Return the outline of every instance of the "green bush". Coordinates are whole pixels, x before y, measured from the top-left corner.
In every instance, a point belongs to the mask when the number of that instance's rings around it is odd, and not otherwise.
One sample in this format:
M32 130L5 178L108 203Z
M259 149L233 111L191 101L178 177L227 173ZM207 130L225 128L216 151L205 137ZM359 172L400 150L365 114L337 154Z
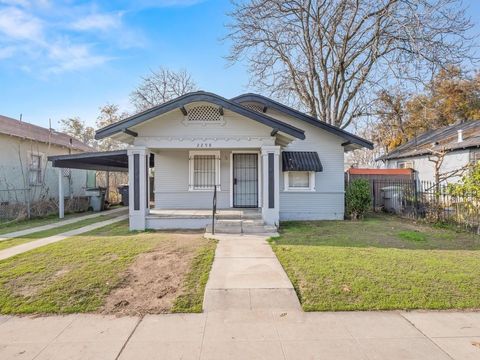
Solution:
M346 210L347 214L352 220L356 220L360 218L363 218L366 213L371 205L371 201L370 186L369 181L364 179L356 179L351 181L346 190Z

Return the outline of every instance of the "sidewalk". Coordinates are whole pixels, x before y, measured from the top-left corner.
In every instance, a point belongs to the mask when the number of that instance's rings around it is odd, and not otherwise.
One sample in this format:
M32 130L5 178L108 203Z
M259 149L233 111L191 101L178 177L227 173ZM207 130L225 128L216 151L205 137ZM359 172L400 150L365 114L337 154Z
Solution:
M298 360L313 359L344 360L465 360L480 359L480 312L400 312L303 312L290 281L266 241L266 236L250 235L220 235L215 257L205 294L204 312L200 314L180 314L148 315L144 317L119 317L88 314L42 317L0 317L0 359L64 360L73 359L149 360L154 359L237 359L241 360L268 359Z
M99 212L88 215L82 216L78 216L70 219L62 220L49 224L18 231L4 234L0 236L0 241L8 240L12 238L20 237L25 236L30 234L55 228L85 220L105 215L109 215L123 211L128 210L128 208L122 207L121 208Z
M0 359L14 359L59 360L68 359L149 359L283 359L294 360L317 359L340 360L470 360L480 359L480 313L464 312L367 312L309 313L282 311L238 311L194 314L151 315L143 318L90 315L78 315L43 317L0 317Z
M14 246L0 251L0 261L36 248L60 241L70 237L74 236L99 228L124 220L128 218L128 214L126 215L121 215L117 217L103 221L95 223L79 228L55 235L49 237L43 238L25 243L20 245Z

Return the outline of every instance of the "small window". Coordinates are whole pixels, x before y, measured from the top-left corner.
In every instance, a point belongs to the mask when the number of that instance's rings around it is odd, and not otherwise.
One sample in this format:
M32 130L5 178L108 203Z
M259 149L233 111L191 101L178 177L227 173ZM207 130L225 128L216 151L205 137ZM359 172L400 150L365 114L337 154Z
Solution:
M470 160L469 158L470 164L474 165L478 163L480 160L480 151L479 149L475 149L470 151Z
M285 186L285 191L315 191L315 172L301 171L291 171L289 172L285 172L285 178L284 176Z
M397 168L402 169L413 169L413 162L411 161L398 161L397 164Z
M220 156L219 152L213 151L209 152L205 151L206 152L190 152L190 179L189 190L196 190L203 191L213 190L215 185L219 186L220 182ZM219 190L218 186L216 190Z
M30 185L41 185L42 183L42 168L41 170L42 162L42 156L38 154L31 154L30 157L29 177L29 181Z

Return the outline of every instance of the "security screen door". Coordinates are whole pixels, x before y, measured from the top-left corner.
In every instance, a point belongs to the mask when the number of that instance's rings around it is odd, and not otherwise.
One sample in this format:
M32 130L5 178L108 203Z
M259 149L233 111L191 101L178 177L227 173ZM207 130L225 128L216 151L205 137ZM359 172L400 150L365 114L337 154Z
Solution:
M253 153L251 154L233 154L233 206L240 208L254 208L258 207L258 155Z

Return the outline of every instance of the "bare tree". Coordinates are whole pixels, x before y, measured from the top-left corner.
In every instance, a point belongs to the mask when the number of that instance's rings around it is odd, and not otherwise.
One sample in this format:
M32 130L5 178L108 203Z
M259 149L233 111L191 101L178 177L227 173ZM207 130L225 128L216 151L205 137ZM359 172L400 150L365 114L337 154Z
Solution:
M142 78L142 81L138 88L131 93L130 97L132 103L139 112L150 108L168 101L192 91L196 91L197 87L190 74L185 70L174 71L161 67L155 71L151 71L149 75Z
M83 121L78 117L73 117L69 118L60 120L61 127L61 131L71 136L71 137L81 141L89 146L96 147L97 144L94 138L95 134L95 130L93 127L89 126Z
M112 104L107 104L100 108L100 114L97 118L96 127L101 128L110 125L127 117L128 113L120 113L118 105ZM113 186L118 185L118 179L126 180L123 174L115 174L111 180L111 172L106 170L104 179L100 174L97 173L97 179L105 185L106 189L106 200L111 201L111 193L116 191L112 191L112 181L113 179ZM109 151L122 149L126 146L118 141L109 138L106 138L98 142L98 148L102 151Z
M228 60L235 62L247 58L252 75L251 82L275 96L286 99L297 98L297 105L322 121L343 128L365 113L374 93L398 80L415 82L425 80L432 72L449 64L460 64L472 59L472 39L466 36L473 24L466 16L460 0L250 0L245 2L235 2L228 38L234 43Z

